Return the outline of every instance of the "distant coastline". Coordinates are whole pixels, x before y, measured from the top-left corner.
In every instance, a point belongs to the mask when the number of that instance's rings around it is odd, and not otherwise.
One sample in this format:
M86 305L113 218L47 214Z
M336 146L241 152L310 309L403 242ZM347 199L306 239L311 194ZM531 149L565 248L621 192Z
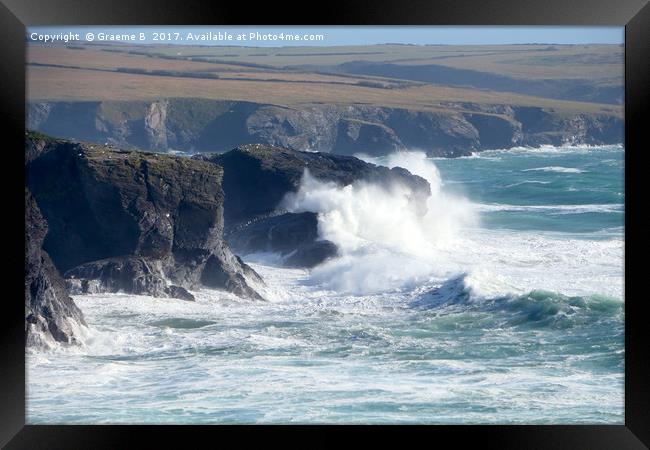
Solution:
M259 103L185 98L171 98L151 102L141 101L33 102L27 105L27 124L29 128L62 138L93 142L100 144L109 143L118 147L163 152L171 150L190 152L225 152L241 144L260 144L280 146L293 149L348 155L363 153L373 156L387 155L400 150L423 150L430 156L456 157L469 155L477 151L525 146L536 147L544 145L605 145L623 142L623 119L613 114L571 112L528 106L490 105L448 102L447 110L431 111L358 105L348 106L309 104L291 108Z

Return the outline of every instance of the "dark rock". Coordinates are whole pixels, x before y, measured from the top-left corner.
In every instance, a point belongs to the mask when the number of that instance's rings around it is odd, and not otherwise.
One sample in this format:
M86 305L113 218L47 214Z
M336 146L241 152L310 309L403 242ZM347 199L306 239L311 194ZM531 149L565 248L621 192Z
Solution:
M264 251L277 252L285 254L293 251L303 244L313 242L318 238L317 219L317 214L312 212L303 212L301 213L287 213L258 220L228 235L228 243L234 250L241 254Z
M81 293L108 292L121 292L139 295L150 295L158 297L169 297L187 300L194 300L194 296L180 286L168 285L163 269L162 260L150 260L140 257L125 257L123 258L112 258L83 264L66 272L65 276L70 286ZM94 280L98 283L90 283Z
M42 244L47 231L47 224L42 216L32 195L26 189L25 194L25 303L25 322L26 342L28 346L45 345L49 339L59 342L68 344L77 343L79 338L75 334L76 326L86 324L83 315L70 296L63 280L46 252L42 250Z
M205 268L202 272L201 277L201 282L206 286L216 288L223 288L229 291L252 299L263 300L260 294L250 287L250 279L259 284L263 283L261 279L254 270L244 263L239 257L235 255L224 245L222 245L212 253L205 263ZM235 271L229 270L230 267L237 267L241 270Z
M194 301L195 297L185 289L179 286L174 285L170 285L167 289L167 294L168 292L169 297L189 301Z
M305 168L314 177L323 181L331 181L343 186L359 181L366 181L388 187L398 182L411 190L413 204L421 214L426 214L426 200L430 195L430 186L426 180L399 167L389 168L368 163L354 157L311 152L306 152L257 144L241 146L221 155L196 155L193 159L209 161L224 168L223 188L226 196L224 216L227 232L257 219L267 217L274 213L286 194L298 190Z
M248 225L234 230L229 234L228 243L236 251L244 255L255 252L276 252L285 257L283 261L285 266L292 267L313 267L336 255L337 251L336 245L330 241L318 240L318 227L317 214L312 212L304 212L300 213L287 213L260 219Z
M41 139L28 139L27 153L38 155L27 165L27 182L50 228L43 245L59 270L66 272L79 266L84 273L104 276L101 286L111 289L128 289L132 292L169 296L163 287L170 283L188 289L199 288L205 279L216 280L209 286L228 290L238 295L260 298L247 282L263 284L258 275L231 253L222 240L224 195L221 186L223 169L217 165L182 157L117 150L104 146L62 141L49 142L39 151L29 149L43 146ZM139 283L125 286L118 268L144 275ZM94 261L95 266L81 266Z
M284 264L289 267L301 267L312 268L331 258L335 257L338 253L337 247L333 242L326 240L320 240L302 245L286 257Z

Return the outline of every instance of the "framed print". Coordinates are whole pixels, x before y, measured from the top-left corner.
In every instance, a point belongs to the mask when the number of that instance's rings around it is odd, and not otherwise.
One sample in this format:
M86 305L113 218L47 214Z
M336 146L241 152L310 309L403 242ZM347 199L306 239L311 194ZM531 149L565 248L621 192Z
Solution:
M648 343L644 325L641 264L631 263L648 223L633 202L642 203L642 131L646 116L650 7L641 2L553 4L522 2L508 4L382 4L370 9L351 2L319 17L279 17L249 6L130 5L124 1L82 6L72 2L6 2L2 9L4 67L2 89L8 124L6 198L14 212L7 213L8 231L24 235L7 269L7 283L18 290L17 260L24 259L23 294L7 295L4 334L2 443L8 448L105 448L186 444L189 436L216 439L224 433L241 440L281 433L331 446L345 433L360 431L399 443L406 434L497 448L643 448L648 445ZM24 296L23 313L15 296Z

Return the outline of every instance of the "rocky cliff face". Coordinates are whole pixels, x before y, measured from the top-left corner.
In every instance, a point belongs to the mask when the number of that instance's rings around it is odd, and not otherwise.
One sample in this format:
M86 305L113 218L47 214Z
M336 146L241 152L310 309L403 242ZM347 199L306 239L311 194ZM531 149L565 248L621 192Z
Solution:
M331 181L343 187L358 181L365 181L389 187L392 183L399 183L409 188L414 205L423 215L426 211L426 199L431 195L430 186L426 180L400 167L389 168L368 163L354 157L322 153L298 151L286 148L257 144L243 145L223 154L195 155L193 159L212 163L224 168L223 188L226 195L224 218L228 232L238 226L273 214L286 194L297 191L306 168L312 176L323 181Z
M167 112L169 108L169 102L164 100L162 101L152 103L149 107L147 113L144 118L144 129L149 143L152 149L161 150L167 149L169 145L167 138Z
M227 290L241 296L252 298L261 298L255 287L263 283L257 274L232 253L222 238L224 195L221 186L223 169L215 164L179 157L116 150L105 146L28 138L28 154L32 155L27 167L27 183L49 226L43 245L58 269L65 273L71 288L83 292L103 291L108 292L122 291L138 294L193 299L186 290L204 286Z
M388 186L397 183L408 188L413 204L424 215L430 187L425 180L401 168L390 169L370 164L353 157L300 151L256 144L241 146L225 154L204 154L190 158L115 149L108 146L64 141L29 132L26 141L26 212L25 325L29 344L39 345L48 340L69 343L78 342L76 331L86 322L68 293L120 292L194 300L189 290L204 286L224 290L253 299L260 299L261 278L237 256L232 253L224 235L235 248L243 252L272 251L280 254L285 265L293 267L312 267L337 255L337 247L331 242L319 239L317 215L313 212L290 213L282 210L280 203L287 193L297 191L306 168L316 178L343 186L362 181Z
M56 136L102 143L108 142L121 147L164 151L168 149L203 152L226 151L240 144L258 143L295 149L350 155L358 153L384 155L400 149L421 149L433 156L458 156L481 150L525 145L534 146L545 144L609 144L623 142L623 120L616 115L579 113L569 114L542 108L453 102L442 104L439 112L359 105L344 106L315 104L293 108L245 102L192 99L170 99L153 102L68 102L34 103L28 105L28 127Z
M27 346L43 346L53 342L72 344L78 342L77 330L86 324L83 315L70 297L64 281L50 259L49 255L42 248L43 241L48 230L47 225L33 197L29 191L25 189L25 322L26 342Z
M335 255L338 249L330 242L318 240L316 214L308 212L297 214L287 212L281 209L281 203L287 193L298 191L304 173L307 169L311 176L323 181L330 181L344 187L360 180L388 187L399 184L408 188L414 207L422 214L426 214L426 200L431 194L430 187L427 181L399 167L389 168L367 163L354 157L300 151L258 144L241 146L224 154L196 155L192 159L210 162L224 168L223 188L225 193L225 218L226 238L235 250L245 254L258 251L272 251L282 253L286 266L311 267Z

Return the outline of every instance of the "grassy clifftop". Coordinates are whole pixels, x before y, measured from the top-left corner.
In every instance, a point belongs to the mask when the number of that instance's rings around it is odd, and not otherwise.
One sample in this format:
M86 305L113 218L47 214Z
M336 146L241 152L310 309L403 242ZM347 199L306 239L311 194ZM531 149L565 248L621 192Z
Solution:
M392 46L386 45L349 47L260 49L242 48L224 50L218 47L88 45L81 49L29 44L28 49L28 97L29 101L152 100L160 98L198 98L252 102L294 107L310 103L341 105L359 104L386 107L397 107L425 111L449 111L448 102L535 106L573 111L619 114L623 91L622 50L619 46L539 46Z

